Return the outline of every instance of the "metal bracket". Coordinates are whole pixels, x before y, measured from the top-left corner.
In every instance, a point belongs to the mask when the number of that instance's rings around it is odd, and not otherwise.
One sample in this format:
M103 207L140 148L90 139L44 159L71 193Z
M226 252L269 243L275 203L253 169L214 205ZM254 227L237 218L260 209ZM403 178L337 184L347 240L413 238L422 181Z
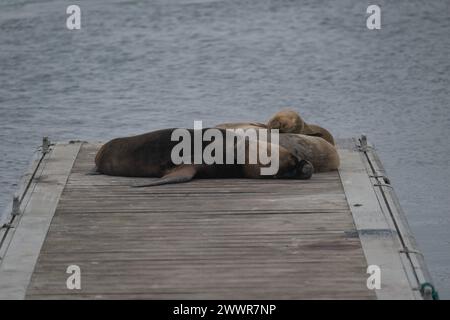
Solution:
M6 223L4 224L0 227L1 228L9 229L13 228L13 227L12 223Z
M389 184L377 183L375 184L373 184L373 186L378 187L386 187L393 188L393 186Z
M383 175L378 175L378 174L376 175L369 175L370 178L379 178L383 179L383 180L385 183L390 185L391 184L390 180L387 176Z
M411 254L416 254L424 256L423 255L420 251L415 250L411 250L408 248L403 248L405 249L400 249L399 251L400 253Z

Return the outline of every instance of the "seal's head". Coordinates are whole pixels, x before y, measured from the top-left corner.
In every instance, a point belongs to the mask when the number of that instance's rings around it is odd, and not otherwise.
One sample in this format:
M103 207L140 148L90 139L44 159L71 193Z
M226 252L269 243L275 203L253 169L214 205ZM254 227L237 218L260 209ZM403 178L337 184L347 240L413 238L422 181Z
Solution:
M305 160L300 160L289 152L289 153L283 155L281 151L280 156L280 166L278 172L274 177L284 179L310 179L314 171L313 165L309 161Z
M302 134L322 137L323 134L309 126L306 122L305 123L298 113L290 109L286 109L279 112L274 115L269 121L267 125L267 129L278 129L280 133L285 133Z
M302 133L304 129L305 125L304 121L301 118L298 113L292 110L282 110L274 115L269 121L267 125L269 129L279 129L279 133Z

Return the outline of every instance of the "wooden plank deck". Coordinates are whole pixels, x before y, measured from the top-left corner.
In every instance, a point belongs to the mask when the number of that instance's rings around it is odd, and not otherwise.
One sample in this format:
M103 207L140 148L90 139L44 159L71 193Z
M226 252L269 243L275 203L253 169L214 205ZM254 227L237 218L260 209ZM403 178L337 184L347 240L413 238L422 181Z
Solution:
M196 180L189 183L136 189L129 187L139 180L132 178L85 175L93 167L93 158L100 145L85 143L72 144L71 155L76 151L73 168L69 160L64 161L67 181L51 184L52 172L46 172L33 183L61 188L50 200L39 194L31 194L31 200L56 202L54 211L49 205L43 227L32 230L17 225L13 232L11 243L20 243L18 233L35 232L32 248L19 247L6 250L0 264L0 298L57 299L110 299L330 299L420 298L413 277L413 267L400 258L401 250L397 232L391 225L372 187L360 153L354 150L355 143L341 143L342 169L338 172L315 174L311 180L246 180L242 179ZM385 271L381 290L369 290L366 285L368 264L377 263ZM81 290L69 290L66 286L68 265L78 265L81 270ZM21 223L32 222L37 210L29 204L23 208ZM17 273L14 268L24 263L14 258L26 250L31 251L24 271ZM64 145L56 145L50 154L60 154ZM52 169L52 161L50 156L45 164ZM389 230L388 234L368 230ZM355 201L362 202L363 206L354 206ZM357 194L362 184L366 188Z

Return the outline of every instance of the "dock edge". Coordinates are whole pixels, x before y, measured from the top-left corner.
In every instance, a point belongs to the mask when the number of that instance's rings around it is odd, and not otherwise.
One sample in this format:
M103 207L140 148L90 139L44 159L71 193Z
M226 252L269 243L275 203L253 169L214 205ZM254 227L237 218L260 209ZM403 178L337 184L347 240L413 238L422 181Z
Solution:
M59 143L55 145L51 145L48 139L44 137L40 154L33 159L26 173L22 178L17 192L15 193L13 203L7 207L1 221L0 236L0 300L11 300L24 299L31 277L58 203L61 194L65 186L73 165L81 146L80 142ZM46 165L51 162L51 166Z
M364 134L359 139L355 138L346 140L339 148L340 158L346 160L341 162L339 172L344 189L368 265L375 265L381 268L381 289L376 289L377 299L421 299L430 300L439 298L431 277L425 263L424 256L418 248L417 244L398 199L373 145L369 144Z

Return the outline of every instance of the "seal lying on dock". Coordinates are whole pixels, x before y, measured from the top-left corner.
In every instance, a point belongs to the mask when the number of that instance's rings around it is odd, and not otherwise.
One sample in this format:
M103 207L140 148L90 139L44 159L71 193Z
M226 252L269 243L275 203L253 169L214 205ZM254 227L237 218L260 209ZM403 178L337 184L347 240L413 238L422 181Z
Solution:
M237 123L226 123L220 124L215 126L215 128L224 129L251 129L249 128L256 129L268 129L267 125L263 124L264 123L252 122L241 122Z
M272 175L261 175L261 168L265 166L259 163L251 164L248 160L248 152L244 164L237 164L237 160L232 164L182 164L176 165L172 160L172 150L180 142L172 140L172 134L175 129L164 129L144 134L130 137L113 139L102 146L98 152L95 159L97 173L116 176L139 177L157 177L161 178L142 186L152 186L165 184L186 182L196 178L276 178L309 179L313 172L313 167L307 160L299 159L284 148L279 147L279 164L278 171ZM237 141L230 147L223 142L223 156L232 151L236 157ZM192 143L190 158L195 159L194 152L195 148L194 139L190 139ZM210 142L202 140L201 150L202 154ZM221 133L225 142L226 130L214 129ZM196 136L193 129L185 129L192 137ZM203 129L201 133L203 138L203 133L209 129ZM269 150L275 146L269 144Z
M329 142L330 144L335 145L334 139L330 132L324 128L317 125L305 123L298 113L292 110L282 110L274 115L268 122L267 127L269 129L279 129L280 133L294 133L307 135L312 136L317 136L322 138Z
M295 134L283 133L279 135L279 144L300 159L304 159L310 162L314 168L314 172L324 172L338 170L340 163L340 159L336 148L330 143L319 137L300 134Z
M278 129L280 133L289 133L304 134L304 135L320 137L333 145L335 145L334 139L330 132L321 126L305 123L298 113L292 110L282 110L274 115L266 124L255 122L229 123L225 123L217 125L216 128L227 129L236 129L240 128L244 129L248 128L265 129Z
M279 145L293 154L299 159L303 159L309 161L313 166L315 172L324 172L336 170L339 168L340 162L338 153L334 145L333 145L321 137L305 135L306 134L284 133L279 133ZM254 128L259 124L255 123L224 123L216 126L217 128L228 129L245 129ZM259 129L265 129L266 125L260 124Z

